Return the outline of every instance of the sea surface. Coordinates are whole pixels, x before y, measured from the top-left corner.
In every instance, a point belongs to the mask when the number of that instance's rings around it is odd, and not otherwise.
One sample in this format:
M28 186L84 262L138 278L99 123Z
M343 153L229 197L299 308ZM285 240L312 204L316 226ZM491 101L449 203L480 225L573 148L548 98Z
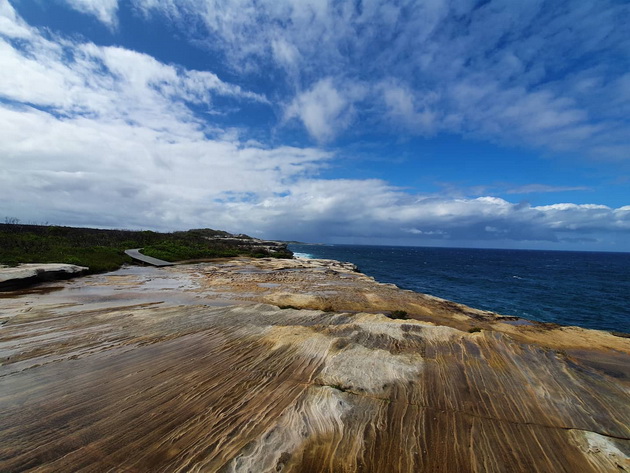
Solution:
M293 244L288 247L299 256L347 261L356 264L362 272L381 282L396 284L398 287L428 294L468 305L472 307L539 321L630 333L630 253L572 252L525 250L503 250L339 245L301 245Z

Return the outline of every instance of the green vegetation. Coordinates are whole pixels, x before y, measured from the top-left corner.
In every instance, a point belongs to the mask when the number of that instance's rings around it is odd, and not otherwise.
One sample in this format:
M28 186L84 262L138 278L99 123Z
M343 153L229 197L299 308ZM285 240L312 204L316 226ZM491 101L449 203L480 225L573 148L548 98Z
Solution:
M132 263L131 258L124 254L124 250L134 248L143 248L143 254L168 261L240 256L289 258L293 255L288 249L280 247L276 252L271 252L255 244L254 240L245 235L234 236L226 232L209 229L199 229L182 232L162 233L147 231L108 230L54 226L24 225L13 223L0 224L0 264L15 265L22 263L69 263L88 267L91 272L98 272L115 270L125 263Z
M349 391L349 389L342 386L338 384L332 384L328 386L339 391L344 392L344 393Z
M392 319L408 319L408 314L406 311L402 310L395 310L391 312L387 316Z
M237 256L241 254L237 248L232 249L228 248L209 248L208 245L196 244L188 244L176 241L171 240L161 243L144 247L142 254L167 261L176 261L200 259L233 256Z
M482 331L482 329L478 327L473 327L467 330L469 331L467 332L472 333L477 333Z

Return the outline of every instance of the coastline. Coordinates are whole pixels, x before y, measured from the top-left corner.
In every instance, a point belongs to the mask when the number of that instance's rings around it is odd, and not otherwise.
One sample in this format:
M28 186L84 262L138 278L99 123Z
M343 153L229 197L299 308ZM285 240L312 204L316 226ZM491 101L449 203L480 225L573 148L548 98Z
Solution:
M627 270L630 264L630 254L623 255L534 251L495 250L437 248L406 248L382 246L334 245L325 247L307 246L291 246L292 251L311 253L314 257L339 259L357 264L362 271L382 282L393 283L402 288L432 295L480 309L530 320L630 334L630 307L627 300L630 287Z
M161 268L127 267L115 272L50 283L0 298L5 356L0 371L9 388L0 400L3 417L0 444L11 447L0 458L0 470L19 471L29 464L48 470L114 465L119 468L154 469L199 468L211 471L304 471L464 471L617 471L630 468L630 413L626 404L630 385L630 340L601 331L543 324L514 324L512 319L378 282L349 265L334 261L238 258ZM398 311L409 319L390 318ZM58 416L72 420L59 425Z

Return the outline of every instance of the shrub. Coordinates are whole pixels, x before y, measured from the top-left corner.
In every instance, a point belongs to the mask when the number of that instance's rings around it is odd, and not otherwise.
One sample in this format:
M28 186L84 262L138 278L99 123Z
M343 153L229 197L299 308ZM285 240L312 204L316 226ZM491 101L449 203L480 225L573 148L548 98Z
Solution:
M406 311L402 310L395 310L391 312L387 316L392 319L408 319L408 314Z

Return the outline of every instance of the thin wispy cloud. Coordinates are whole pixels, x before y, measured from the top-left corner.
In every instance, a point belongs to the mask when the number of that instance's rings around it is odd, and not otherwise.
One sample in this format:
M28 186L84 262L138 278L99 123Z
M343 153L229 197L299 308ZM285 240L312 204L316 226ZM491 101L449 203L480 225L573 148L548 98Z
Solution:
M359 84L349 87L345 83L340 87L336 86L330 78L325 78L318 82L309 90L299 94L285 110L285 119L299 118L311 136L321 143L329 142L344 132L354 119L354 104L366 96L366 91Z
M570 192L581 191L587 191L592 190L588 187L584 186L555 186L540 184L529 184L527 185L521 186L509 189L505 192L508 194L521 194L544 193Z
M100 21L111 28L116 28L117 22L118 0L58 0L67 3L68 6L82 13L95 16Z
M334 2L330 1L257 1L251 0L215 1L172 0L165 2L135 0L135 5L148 15L163 15L185 27L192 21L201 21L204 35L195 29L190 38L224 55L225 61L242 74L257 74L269 67L284 71L286 94L296 93L289 103L290 116L298 117L315 140L322 140L321 129L303 118L313 113L308 102L301 99L302 94L320 90L322 80L333 77L338 88L350 89L359 85L369 88L369 100L354 106L380 120L382 126L403 123L408 134L441 131L470 134L503 142L524 144L557 151L580 150L597 159L627 159L630 155L630 127L627 120L629 101L627 70L618 59L628 57L630 38L624 26L630 15L627 5L616 2L467 2L444 0L420 3L413 1ZM615 102L613 107L601 107L601 103Z

